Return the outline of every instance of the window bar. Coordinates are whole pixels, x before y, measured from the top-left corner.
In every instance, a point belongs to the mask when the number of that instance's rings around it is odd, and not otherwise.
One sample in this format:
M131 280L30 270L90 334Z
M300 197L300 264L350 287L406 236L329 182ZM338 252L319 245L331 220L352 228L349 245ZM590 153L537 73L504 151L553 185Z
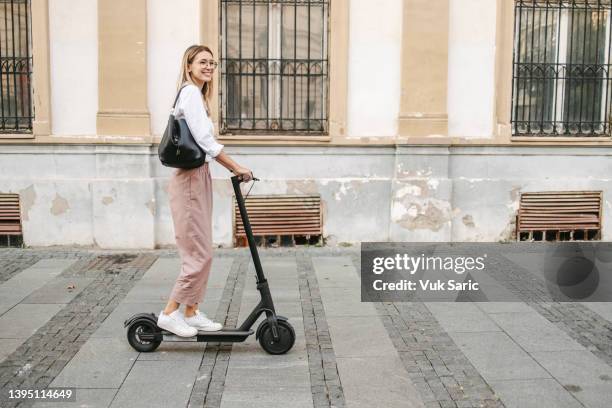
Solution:
M599 52L599 39L601 16L601 5L598 0L596 16L597 27L595 36L596 36L594 52L595 58L595 63L592 82L592 96L591 107L592 105L591 114L591 133L597 133L600 126L596 126L596 122L600 124L602 123L601 117L599 121L596 120L596 97L597 93L598 81L599 76L604 73L597 68L600 67ZM601 64L606 64L603 60ZM592 34L592 28L591 31L591 36ZM603 80L602 85L603 87Z
M603 72L605 76L603 82L601 109L601 115L605 135L609 130L610 119L608 116L609 89L610 73L610 46L612 45L610 40L611 30L611 12L609 9L606 13L605 50L605 54L603 63L605 68Z
M283 37L282 32L282 21L281 16L283 4L277 3L274 10L275 22L273 26L272 34L274 39L274 54L272 59L274 66L276 69L273 76L274 80L274 91L276 96L274 99L274 120L277 124L277 129L282 129L282 122L279 122L280 118L280 112L282 108L283 99L282 88L282 40Z
M279 91L281 101L280 102L278 119L279 123L279 129L284 129L283 122L283 105L282 101L283 97L284 67L283 48L284 50L283 43L284 34L283 36L284 26L284 5L280 4L280 56L278 68L279 68L278 77L278 81L280 84L280 93Z
M310 0L309 0L307 5L308 9L307 14L308 18L307 31L308 38L307 43L307 88L306 109L306 129L310 131L310 76L311 70L310 51L311 27L310 23L311 15L311 7Z
M30 77L32 69L30 63L30 50L29 45L30 37L29 17L30 15L29 2L25 2L25 15L26 37L26 51L27 65L27 95L28 101L27 105L28 111L28 121L30 125L33 121L32 108L32 100L30 96L31 82Z
M526 104L526 98L528 86L528 77L526 74L526 64L528 47L527 43L529 39L525 38L524 48L525 50L525 54L524 56L525 60L523 63L524 67L523 68L524 75L523 80L523 84L522 95L523 93L521 116L521 122L524 128L527 129L526 124L525 117L526 109L527 111ZM528 28L529 27L528 20L528 16L525 16L525 32L528 38ZM519 48L519 60L521 55L520 54L522 50ZM523 14L522 9L520 14ZM521 34L522 32L522 26L521 28ZM520 69L519 74L520 76Z
M296 88L297 74L297 2L294 2L294 49L293 54L294 58L293 77L293 83L294 87L293 92L293 130L296 130L297 124L297 113L296 96L297 86Z
M239 79L238 96L238 118L239 128L242 128L242 0L239 0L239 19L238 28L239 32L238 39L238 52L239 56L238 61L238 72L237 74Z
M544 113L546 112L548 89L547 90L548 70L547 52L548 50L548 29L549 25L548 16L549 9L547 6L545 9L544 42L544 49L543 62L542 66L543 72L542 84L543 88L543 100L541 110L541 132L544 133L545 131L545 120ZM542 13L540 9L540 18ZM547 113L550 114L550 112Z
M532 9L531 34L531 46L530 53L531 51L530 59L529 82L530 89L533 85L534 77L533 73L534 69L534 50L535 24L535 20L536 4L534 1L532 4L533 11ZM532 104L533 106L532 100L532 96L530 93L529 98L529 103L528 116L527 129L528 133L531 133L531 127L532 123L531 118Z
M253 86L252 93L252 129L256 129L256 114L255 110L256 106L256 94L255 90L256 86L255 81L256 70L255 53L256 34L257 35L255 20L256 10L256 3L257 2L253 1L252 20L253 29L252 44L252 88ZM248 85L248 79L247 82Z
M11 111L10 95L11 95L10 89L9 64L9 59L8 36L8 15L7 4L5 1L4 5L5 13L5 31L7 39L5 45L5 57L3 69L4 70L3 74L6 78L6 83L7 101L8 113L3 111L3 117L8 120L5 129L7 128L10 123Z
M518 38L518 45L517 49L513 53L513 65L512 63L513 71L513 82L518 78L518 73L517 64L520 63L520 55L517 59L517 52L520 53L521 38L520 31L521 11L520 7L520 3L515 4L515 15L514 34L514 38ZM518 85L519 81L517 79L515 84L513 83L512 90L512 98L511 98L513 105L513 115L515 130L516 128L516 124L518 112L518 103L515 102L515 98L518 98ZM519 16L518 19L518 31L517 26L516 17L517 11Z
M542 132L542 123L538 123L539 119L538 109L539 107L537 101L539 101L541 95L540 92L540 86L543 81L540 76L540 72L541 64L540 66L541 34L542 27L541 22L542 11L539 8L537 11L538 18L537 33L537 45L536 60L532 65L532 75L534 75L535 86L534 87L536 92L535 99L536 103L534 107L534 124L538 129L539 132ZM534 36L536 32L534 29Z
M12 56L13 64L11 73L13 77L13 88L11 105L13 105L14 109L14 115L13 117L15 130L18 130L18 120L17 87L17 73L16 75L17 67L17 59L15 45L15 21L14 0L11 0L11 23L12 49L13 53Z
M270 61L270 43L269 39L270 31L270 9L271 5L266 5L266 19L267 23L266 30L266 57L267 61L266 66L266 87L265 85L266 99L265 105L266 109L266 129L270 129L270 112L269 105L270 107L269 89L271 77L274 73L270 68L269 59ZM282 16L281 19L281 32L282 33ZM282 12L282 5L281 7L281 14ZM282 40L282 35L281 36L281 42Z
M0 130L6 130L6 124L4 99L4 63L5 59L8 54L3 54L2 52L1 41L0 44L0 111L1 125ZM6 3L4 3L5 15L6 19Z
M555 97L555 122L558 134L562 134L568 131L567 124L563 124L563 108L565 104L566 94L565 95L566 81L569 71L567 60L567 34L569 27L569 18L567 10L559 9L559 15L560 21L558 25L559 34L558 37L557 64L558 76ZM556 122L558 118L560 122Z
M16 113L19 109L20 113L16 119L17 127L21 126L21 119L24 115L25 112L24 105L23 78L23 73L24 61L22 58L22 44L21 21L21 8L20 4L17 4L17 31L19 40L18 44L19 64L19 70L15 69L15 76L19 71L19 77L17 81L19 88L19 98L17 98L17 90L16 93Z
M297 103L297 2L294 1L293 4L293 130L297 130L297 120L298 116Z
M271 10L270 17L271 22L268 27L273 27L267 31L268 51L271 54L267 63L269 73L268 88L272 97L268 99L267 104L268 108L272 113L272 127L276 123L279 116L279 112L281 108L282 96L280 93L280 81L283 79L275 69L279 67L279 57L283 51L280 47L282 39L282 33L280 29L280 24L282 24L282 20L279 21L279 11L282 10L282 5L275 3L270 3L268 7Z
M326 5L324 2L321 7L321 31L322 35L321 44L321 52L320 56L321 62L321 73L323 74L325 68L324 64L323 59L326 54L325 49L326 51L326 26L325 11ZM320 79L320 84L321 104L319 120L320 120L320 130L325 130L324 123L324 117L326 109L324 89L324 77L322 76Z
M588 6L585 2L585 7L583 12L584 16L584 24L582 44L582 63L580 69L581 74L580 83L579 109L578 122L579 122L578 133L583 133L583 119L582 115L583 111L583 97L585 88L587 88L589 83L587 75L588 70L588 66L586 58L588 54L586 53L587 49L587 21L588 23L587 17L589 13ZM589 41L591 38L589 35Z
M575 8L571 6L571 20L570 24L571 30L567 30L569 38L569 63L565 65L567 66L566 73L566 79L569 87L564 93L566 101L566 108L564 111L564 116L566 127L565 132L571 133L570 126L570 102L572 98L572 91L573 85L575 81L572 74L573 73L574 53L573 47L574 37L573 33L575 25L574 20Z

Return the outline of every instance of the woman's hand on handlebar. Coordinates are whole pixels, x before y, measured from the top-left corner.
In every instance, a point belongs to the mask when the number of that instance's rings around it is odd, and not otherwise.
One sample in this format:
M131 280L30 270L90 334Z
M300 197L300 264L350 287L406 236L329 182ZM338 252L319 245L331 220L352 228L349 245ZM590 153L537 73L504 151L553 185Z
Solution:
M243 182L247 182L251 180L253 178L252 171L249 169L241 166L237 166L233 171L235 175L240 177Z

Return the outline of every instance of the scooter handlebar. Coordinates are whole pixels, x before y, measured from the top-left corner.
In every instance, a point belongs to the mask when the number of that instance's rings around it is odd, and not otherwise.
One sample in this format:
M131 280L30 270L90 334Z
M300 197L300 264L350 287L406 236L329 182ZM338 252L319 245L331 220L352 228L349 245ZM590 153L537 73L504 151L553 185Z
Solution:
M231 179L233 184L235 183L240 184L238 183L244 182L242 178L242 176L238 175L234 175L236 176L232 176ZM259 181L259 179L253 176L252 176L252 180L255 181ZM250 174L252 175L252 173Z

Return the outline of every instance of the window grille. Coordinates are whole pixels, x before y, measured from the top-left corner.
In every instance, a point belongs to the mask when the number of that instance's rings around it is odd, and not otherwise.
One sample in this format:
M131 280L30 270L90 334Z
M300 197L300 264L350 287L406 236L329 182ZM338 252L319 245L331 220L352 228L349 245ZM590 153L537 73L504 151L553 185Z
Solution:
M31 132L33 113L31 95L31 66L32 68L30 21L30 0L0 0L0 110L1 114L0 123L0 133L14 133Z
M610 134L610 90L611 0L515 0L515 17L512 102L512 135L529 136L602 136Z
M278 132L301 134L326 134L328 126L328 22L329 0L221 0L221 48L220 68L221 72L220 103L221 109L220 132L227 134L269 134Z

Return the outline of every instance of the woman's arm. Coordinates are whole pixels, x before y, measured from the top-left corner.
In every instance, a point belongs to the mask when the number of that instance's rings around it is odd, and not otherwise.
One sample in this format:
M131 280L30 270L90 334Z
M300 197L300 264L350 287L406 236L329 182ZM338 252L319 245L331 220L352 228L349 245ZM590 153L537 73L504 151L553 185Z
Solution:
M219 154L214 159L230 171L236 175L240 175L243 177L243 181L248 181L252 178L252 174L250 170L239 165L227 154L222 150L221 150Z
M178 105L182 111L190 131L196 142L206 154L213 158L217 156L224 146L216 141L213 134L213 128L208 119L201 93L195 85L187 85L181 92Z
M252 174L250 170L239 165L228 155L223 151L224 146L216 141L212 132L212 127L208 126L206 116L207 115L201 93L196 86L188 85L181 91L182 93L179 103L182 107L185 119L190 130L195 140L206 153L236 175L242 176L243 181L248 181L252 178Z

